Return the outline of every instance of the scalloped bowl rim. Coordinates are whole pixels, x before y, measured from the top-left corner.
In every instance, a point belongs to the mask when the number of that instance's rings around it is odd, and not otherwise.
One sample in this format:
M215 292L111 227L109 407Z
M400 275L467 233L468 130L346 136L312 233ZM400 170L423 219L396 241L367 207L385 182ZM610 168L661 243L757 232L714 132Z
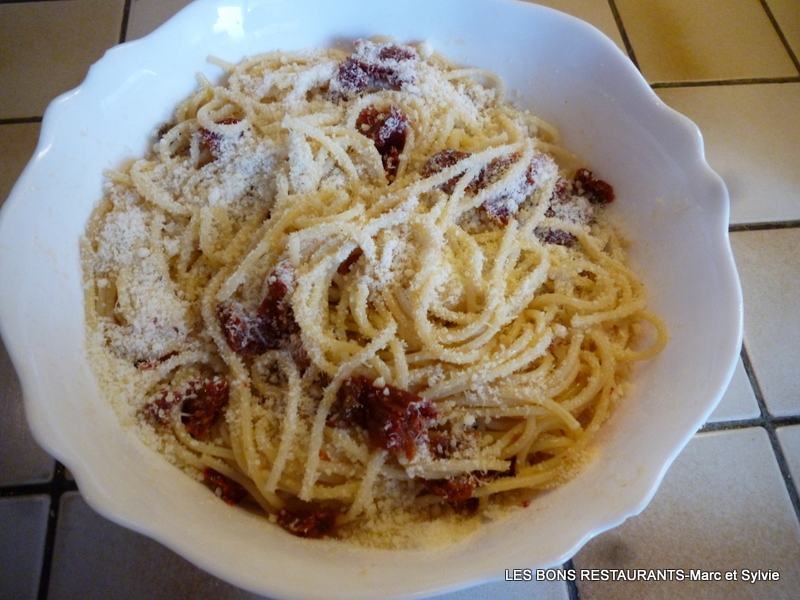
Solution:
M37 442L69 468L88 503L107 518L154 538L206 570L240 587L278 598L355 598L418 597L501 578L505 568L546 567L564 562L594 536L641 512L651 499L670 464L714 409L732 377L742 340L742 296L727 234L729 203L724 183L705 161L701 134L692 122L663 104L620 50L594 27L551 9L511 0L447 0L436 3L408 0L380 7L363 0L332 9L314 0L198 0L145 38L110 49L90 70L83 84L53 101L44 115L39 145L0 213L0 329L23 387L26 414ZM85 358L82 298L77 239L92 207L101 197L101 171L145 152L149 132L193 87L196 72L219 78L220 71L204 62L209 51L229 61L272 48L295 49L324 46L375 34L391 34L401 41L427 41L458 62L489 67L505 76L515 101L556 124L564 135L564 145L583 157L617 188L619 199L613 208L634 237L630 256L649 288L653 310L667 319L672 338L666 352L635 372L635 391L617 409L597 438L598 458L574 480L534 501L528 509L484 527L466 542L435 551L374 551L323 541L299 540L263 523L262 518L223 505L152 452L120 424L100 394ZM650 414L668 418L662 427L650 424ZM489 44L493 33L504 35L503 45ZM571 45L564 48L558 36L568 34ZM519 54L534 57L520 67Z

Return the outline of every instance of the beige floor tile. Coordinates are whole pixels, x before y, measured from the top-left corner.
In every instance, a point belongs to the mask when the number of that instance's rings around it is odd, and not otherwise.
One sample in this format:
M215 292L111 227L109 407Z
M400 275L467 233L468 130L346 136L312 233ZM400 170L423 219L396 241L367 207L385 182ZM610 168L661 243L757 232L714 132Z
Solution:
M14 184L34 152L38 139L40 128L40 123L16 124L0 125L0 207L10 193Z
M15 118L41 116L48 103L56 96L77 86L84 78L90 65L101 57L106 49L116 44L119 39L124 0L72 0L68 2L41 2L0 4L0 79L3 83L3 92L0 96L0 118Z
M729 386L719 404L708 419L709 423L738 420L752 419L760 417L760 410L751 385L741 360L737 364L733 377Z
M781 416L800 413L800 310L800 229L739 232L730 235L738 270L741 278L744 296L744 340L767 408L772 415Z
M583 20L589 23L601 31L613 41L625 53L624 44L612 12L611 11L607 0L535 0L535 3L550 7Z
M726 182L731 197L731 224L800 219L800 173L798 153L800 146L800 83L784 83L657 89L658 95L669 105L690 118L698 125L704 137L707 160Z
M131 41L140 38L154 30L187 5L193 0L133 0L131 4L126 37L126 41Z
M800 57L800 2L797 0L766 0L768 5L782 32L786 38L796 57Z
M627 0L615 0L641 70L649 82L683 81L798 76L797 71L761 5L758 0Z
M671 467L654 499L641 515L631 518L621 526L595 538L573 559L577 569L684 569L688 580L690 570L719 571L737 571L737 581L578 581L581 600L628 598L669 599L792 598L800 586L800 528L779 470L766 432L760 427L702 434L695 437ZM779 572L779 581L751 583L742 581L742 569Z
M787 462L796 491L800 495L800 425L795 425L777 428L776 433Z

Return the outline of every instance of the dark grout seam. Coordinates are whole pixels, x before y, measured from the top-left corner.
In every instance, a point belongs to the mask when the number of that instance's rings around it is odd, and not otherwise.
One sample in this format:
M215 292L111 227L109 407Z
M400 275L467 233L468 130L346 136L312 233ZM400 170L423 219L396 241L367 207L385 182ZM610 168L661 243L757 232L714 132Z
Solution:
M778 439L776 431L776 427L800 423L800 416L784 417L773 417L767 408L763 394L748 353L743 343L741 354L742 361L761 413L762 425L768 435L779 469L784 480L785 485L798 522L800 522L800 498L788 465L788 462Z
M612 13L619 32L629 58L637 69L637 70L641 71L632 46L616 4L615 0L608 0L609 7Z
M569 580L566 582L569 598L569 600L580 600L580 593L579 589L575 580ZM562 565L563 569L571 571L575 571L574 561L571 559L567 561Z
M77 490L75 482L66 478L66 469L62 464L57 462L50 495L51 500L48 518L47 530L44 547L37 600L47 600L52 566L60 503L61 497L64 493Z
M766 222L735 224L729 226L729 232L733 233L738 232L774 230L800 228L800 220L790 220L786 221Z
M43 119L40 115L35 117L31 117L11 118L0 119L0 126L5 125L27 124L34 123L41 123Z
M800 76L792 76L790 77L773 77L751 78L726 79L714 80L684 81L660 82L654 82L649 85L653 89L679 88L700 87L713 87L728 86L749 85L772 84L796 83L800 82Z
M130 14L131 4L131 0L125 0L122 18L121 22L119 42L121 44L126 42L127 36L127 32Z
M29 3L49 1L54 1L52 0L0 0L0 5L5 4L16 4ZM63 1L65 0L60 0Z
M767 0L760 0L761 5L777 34L794 65L796 70L800 73L800 61L789 43L768 4Z

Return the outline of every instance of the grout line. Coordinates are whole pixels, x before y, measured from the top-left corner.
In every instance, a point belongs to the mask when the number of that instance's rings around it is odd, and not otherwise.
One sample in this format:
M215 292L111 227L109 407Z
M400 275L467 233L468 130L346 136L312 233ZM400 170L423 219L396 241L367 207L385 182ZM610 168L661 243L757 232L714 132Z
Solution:
M569 596L569 600L580 600L580 592L578 588L577 583L574 579L566 581L567 589ZM562 569L569 570L574 572L575 570L574 560L570 559L562 565Z
M772 77L750 78L686 81L658 82L651 83L650 87L654 89L693 87L704 87L723 86L746 85L771 84L782 83L795 83L800 82L800 76L792 76L790 77Z
M51 498L46 537L44 547L37 600L47 600L52 567L61 497L64 493L77 490L77 484L72 480L68 480L65 475L67 469L60 462L56 462L56 467L50 492Z
M120 30L119 44L125 43L127 36L127 32L129 20L131 5L131 0L125 0Z
M5 4L15 4L30 3L48 1L54 1L52 0L0 0L0 5Z
M0 126L5 125L25 124L34 123L41 123L43 119L40 115L36 117L32 117L10 118L0 119Z
M766 0L760 0L761 4L776 32L784 47L798 72L800 73L800 62L797 56L791 47L781 28L773 14Z
M621 37L629 58L637 69L641 72L632 45L628 36L616 4L615 0L608 0L609 7L612 13Z
M776 426L791 424L796 420L800 423L800 417L772 417L768 409L759 383L747 351L743 343L741 356L746 373L750 382L764 422L763 426L769 438L777 464L785 485L798 522L800 522L800 497L796 488L784 453L776 434Z
M727 431L755 427L764 426L765 422L761 416L756 418L740 420L720 421L707 423L698 430L698 433L705 433L719 431Z
M42 558L42 562L37 599L40 600L47 600L49 590L49 586L59 511L60 499L63 492L62 486L65 482L63 465L57 462L50 493L51 501L48 516L47 529Z
M734 224L729 226L729 232L733 233L738 232L773 230L800 228L800 220L789 220L787 221L765 222L750 223Z

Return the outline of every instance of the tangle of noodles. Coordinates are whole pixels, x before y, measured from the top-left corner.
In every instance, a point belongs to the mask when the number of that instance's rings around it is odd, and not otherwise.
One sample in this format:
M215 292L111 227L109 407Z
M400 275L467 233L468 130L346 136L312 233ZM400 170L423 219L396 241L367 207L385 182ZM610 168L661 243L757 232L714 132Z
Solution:
M273 520L297 536L338 537L373 546L402 547L449 542L544 490L565 482L588 458L587 444L623 393L632 363L655 356L667 342L663 323L646 310L644 287L626 264L623 240L602 212L614 190L561 148L555 128L504 101L502 83L493 73L456 67L425 44L358 41L352 55L336 50L264 54L234 65L216 61L227 73L220 86L201 78L199 89L177 108L173 121L160 129L150 155L108 175L105 197L90 219L83 245L90 352L97 376L125 422L135 426L143 438L230 503L258 504Z

